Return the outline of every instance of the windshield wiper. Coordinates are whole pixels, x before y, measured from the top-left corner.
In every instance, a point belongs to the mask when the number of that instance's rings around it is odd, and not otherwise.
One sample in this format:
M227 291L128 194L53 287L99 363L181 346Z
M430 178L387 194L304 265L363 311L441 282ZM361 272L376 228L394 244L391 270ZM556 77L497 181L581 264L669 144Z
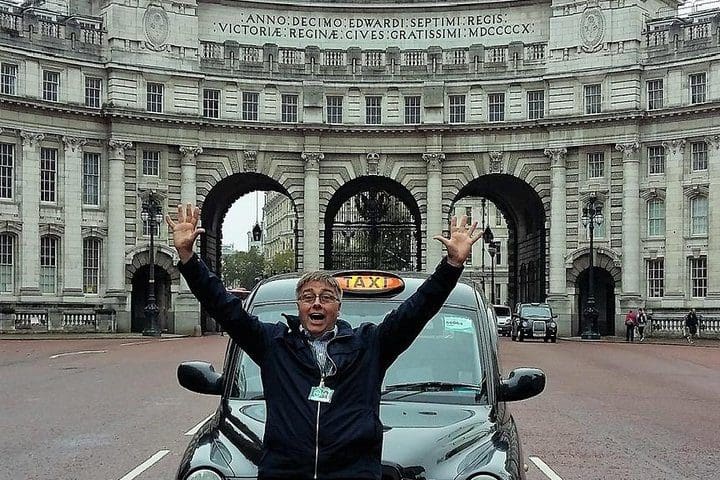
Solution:
M476 391L484 391L481 386L473 384L432 381L431 381L424 382L416 382L395 384L386 386L380 395L384 395L390 392L397 391L415 391L419 392L438 391L453 391L466 389Z

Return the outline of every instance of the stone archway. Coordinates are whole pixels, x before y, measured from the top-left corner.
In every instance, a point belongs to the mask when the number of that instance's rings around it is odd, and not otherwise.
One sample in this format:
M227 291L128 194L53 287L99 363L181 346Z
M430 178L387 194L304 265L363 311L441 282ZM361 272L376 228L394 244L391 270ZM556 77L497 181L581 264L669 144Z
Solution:
M415 271L421 269L421 217L419 208L411 193L404 186L386 177L364 176L349 182L339 188L328 204L325 216L325 269L361 268Z
M509 305L514 305L518 302L541 302L546 300L546 207L540 196L531 185L516 177L506 174L487 174L473 180L459 191L453 200L453 204L464 197L476 197L485 198L495 204L507 221L508 233L508 260L508 287L507 300Z
M150 265L146 264L136 270L131 281L132 288L131 301L131 332L141 333L145 327L145 320L144 309L147 304L149 281ZM159 309L158 322L161 332L166 333L174 333L174 328L172 315L171 286L172 281L170 275L167 270L161 267L156 264L154 273L155 281L155 293L156 303Z

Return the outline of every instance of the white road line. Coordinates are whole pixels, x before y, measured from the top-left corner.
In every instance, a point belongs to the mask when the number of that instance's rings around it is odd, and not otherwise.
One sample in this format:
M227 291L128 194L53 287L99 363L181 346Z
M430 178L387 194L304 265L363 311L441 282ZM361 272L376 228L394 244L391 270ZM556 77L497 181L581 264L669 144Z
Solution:
M169 450L160 450L147 460L129 472L124 476L119 479L121 480L133 480L160 460L169 453Z
M49 357L51 359L55 359L60 357L76 355L89 354L98 354L107 353L107 351L105 350L98 350L94 351L83 351L71 352L56 354Z
M558 475L543 461L538 457L532 457L528 457L543 473L548 479L553 480L562 480L562 478Z
M150 343L152 342L148 340L146 341L140 341L125 343L124 343L119 346L127 346L145 344Z
M200 422L195 426L184 434L186 436L191 436L195 434L214 414L210 414L209 416Z

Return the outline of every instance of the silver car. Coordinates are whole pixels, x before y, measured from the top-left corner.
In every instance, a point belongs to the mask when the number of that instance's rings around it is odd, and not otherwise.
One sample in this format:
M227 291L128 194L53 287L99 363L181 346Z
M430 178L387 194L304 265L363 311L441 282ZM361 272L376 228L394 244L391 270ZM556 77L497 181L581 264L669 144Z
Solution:
M497 326L498 334L505 336L510 336L511 332L512 322L512 314L511 310L509 306L501 305L493 305L493 309L494 309L497 320Z

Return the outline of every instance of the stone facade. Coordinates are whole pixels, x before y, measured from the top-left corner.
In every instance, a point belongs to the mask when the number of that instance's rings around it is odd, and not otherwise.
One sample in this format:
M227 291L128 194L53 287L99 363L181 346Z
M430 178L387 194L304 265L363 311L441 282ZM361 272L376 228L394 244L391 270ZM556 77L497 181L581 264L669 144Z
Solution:
M254 190L274 191L289 197L296 213L298 267L317 269L330 264L332 217L344 200L377 184L397 195L412 213L417 230L414 267L431 270L443 255L440 243L428 239L445 228L452 206L465 197L485 197L499 207L508 225L506 301L550 301L559 315L560 334L576 334L586 290L589 240L581 222L582 209L592 197L603 207L605 222L595 230L596 291L605 335L621 330L623 310L645 305L658 319L671 319L693 305L711 319L720 311L719 221L708 213L720 204L720 127L717 122L720 99L720 54L717 11L701 12L681 21L675 17L678 2L654 0L567 1L535 0L466 3L447 10L443 2L400 2L389 12L386 2L363 1L349 7L328 2L242 2L166 1L38 2L22 7L0 1L0 247L0 303L19 327L58 329L113 311L109 329L138 330L148 267L148 230L140 218L139 192L153 189L162 200L165 212L181 201L202 204L205 234L198 248L212 269L219 267L222 219L234 200ZM178 274L165 226L160 226L157 245L158 292L167 331L190 332L201 322L199 307Z

